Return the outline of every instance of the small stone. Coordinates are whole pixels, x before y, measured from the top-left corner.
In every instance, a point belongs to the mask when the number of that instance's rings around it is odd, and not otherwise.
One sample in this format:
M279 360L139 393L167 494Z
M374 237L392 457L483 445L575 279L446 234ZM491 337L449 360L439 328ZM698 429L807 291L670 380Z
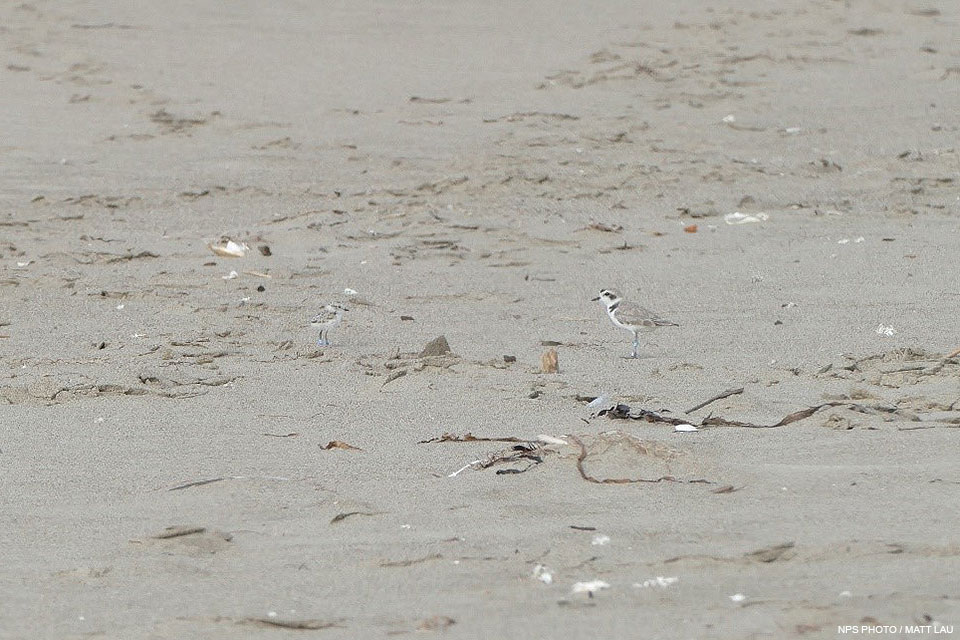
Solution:
M517 360L516 356L509 355L505 355L504 354L503 359L505 363L513 363Z

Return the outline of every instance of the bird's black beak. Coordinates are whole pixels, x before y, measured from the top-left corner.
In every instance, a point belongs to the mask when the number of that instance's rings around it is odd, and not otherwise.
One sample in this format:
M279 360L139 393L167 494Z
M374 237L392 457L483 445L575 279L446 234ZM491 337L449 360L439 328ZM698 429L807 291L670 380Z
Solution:
M592 298L591 301L599 301L600 299L599 295L598 297Z

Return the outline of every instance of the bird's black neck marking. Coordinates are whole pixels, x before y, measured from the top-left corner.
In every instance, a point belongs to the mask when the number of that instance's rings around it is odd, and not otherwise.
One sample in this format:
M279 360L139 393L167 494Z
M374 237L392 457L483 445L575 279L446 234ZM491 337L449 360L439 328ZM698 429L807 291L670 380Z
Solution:
M611 312L616 310L619 305L620 305L620 301L617 301L610 305L609 309Z

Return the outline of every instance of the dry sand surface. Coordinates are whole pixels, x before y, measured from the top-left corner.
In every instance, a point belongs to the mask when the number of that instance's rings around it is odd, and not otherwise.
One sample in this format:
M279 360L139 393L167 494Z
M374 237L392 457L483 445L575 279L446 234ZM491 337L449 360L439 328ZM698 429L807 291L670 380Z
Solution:
M0 638L833 638L839 625L960 625L960 359L960 203L960 6L949 0L530 2L504 8L494 2L29 2L0 7L0 505ZM644 358L628 360L629 340L590 299L607 286L681 324L644 336ZM328 301L350 309L328 348L318 348L308 321ZM206 246L225 237L250 246L243 258L220 257ZM445 335L453 353L420 357L425 343ZM560 373L540 373L541 354L556 346ZM744 390L686 414L694 406L732 387ZM674 433L675 421L702 426L697 433Z

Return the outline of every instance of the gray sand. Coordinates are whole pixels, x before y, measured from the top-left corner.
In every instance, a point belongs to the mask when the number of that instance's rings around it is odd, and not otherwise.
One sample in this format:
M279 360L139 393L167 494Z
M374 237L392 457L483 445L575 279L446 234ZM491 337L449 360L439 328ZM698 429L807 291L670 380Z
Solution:
M375 3L8 3L0 9L0 358L1 638L370 638L392 636L466 638L834 638L840 625L958 624L960 361L945 356L960 347L960 157L957 152L960 7L944 0L554 3L538 0L505 10L484 2ZM603 394L618 402L699 423L707 416L764 425L821 402L844 402L777 429L719 426L678 434L670 424L594 417L583 399ZM649 335L645 358L628 361L629 340L590 299L607 286L681 324ZM318 350L307 320L330 300L350 308L330 347ZM576 440L522 453L505 442L416 443L444 434ZM245 258L219 258L206 247L224 236L251 246ZM542 340L558 343L560 373L539 374ZM589 477L677 481L613 484L588 483L576 469L580 441ZM540 456L481 468L457 469L502 451ZM415 357L437 335L445 335L455 355ZM745 390L686 416L682 411L732 386ZM767 219L738 226L724 222L735 211ZM591 597L572 588L593 580L609 584ZM204 530L158 539L170 525ZM334 440L362 449L322 448Z

